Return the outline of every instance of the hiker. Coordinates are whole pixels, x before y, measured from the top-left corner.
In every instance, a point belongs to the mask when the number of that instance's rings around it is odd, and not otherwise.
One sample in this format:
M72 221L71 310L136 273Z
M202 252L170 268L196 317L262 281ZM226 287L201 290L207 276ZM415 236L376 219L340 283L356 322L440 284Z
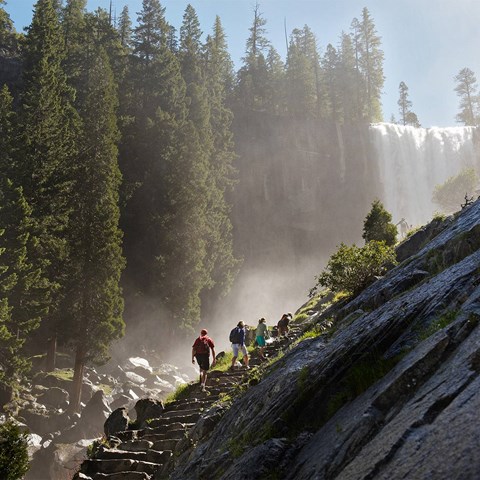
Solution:
M266 337L268 337L268 329L266 325L266 321L265 318L259 318L258 325L256 331L256 341L259 348L259 355L262 360L266 360L266 357L264 353L265 348L266 344Z
M395 226L400 226L400 234L403 239L407 234L409 228L410 228L408 224L405 219L406 218L402 218Z
M287 313L289 314L283 314L280 320L279 320L277 324L278 330L278 335L280 336L284 336L288 337L289 327L289 322L292 318L292 313Z
M232 344L233 353L232 364L230 369L234 370L239 351L240 350L243 354L243 361L246 369L249 369L249 361L248 352L245 343L246 332L245 329L245 325L243 321L240 321L234 329L230 333L229 339Z
M216 362L216 358L213 340L207 336L208 332L206 329L202 329L199 337L195 341L192 347L192 364L194 364L196 359L200 369L200 383L202 392L206 390L207 373L210 367L209 359L211 350L213 359L212 362L212 366L215 366Z

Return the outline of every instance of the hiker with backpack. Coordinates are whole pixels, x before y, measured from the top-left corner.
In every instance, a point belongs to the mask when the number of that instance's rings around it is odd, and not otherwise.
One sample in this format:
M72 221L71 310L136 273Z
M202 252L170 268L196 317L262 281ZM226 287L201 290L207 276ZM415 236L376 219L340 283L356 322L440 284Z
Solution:
M259 347L259 355L262 360L266 360L266 357L264 353L265 348L266 344L266 337L268 337L268 329L266 325L266 321L265 318L262 318L258 321L258 325L256 331L256 342Z
M289 314L283 314L281 318L278 322L277 324L278 330L278 335L288 337L289 327L289 322L292 318L292 313L287 313Z
M210 350L211 350L213 359L212 362L212 368L216 363L216 358L213 340L207 335L208 333L206 329L202 329L198 338L197 338L192 346L192 364L194 364L196 359L200 369L200 383L202 392L206 390L207 373L210 367Z
M243 355L243 361L246 369L249 369L249 361L248 352L245 343L246 334L244 321L240 321L234 329L230 333L229 339L232 344L233 353L232 364L230 368L232 370L234 370L239 351L241 351Z

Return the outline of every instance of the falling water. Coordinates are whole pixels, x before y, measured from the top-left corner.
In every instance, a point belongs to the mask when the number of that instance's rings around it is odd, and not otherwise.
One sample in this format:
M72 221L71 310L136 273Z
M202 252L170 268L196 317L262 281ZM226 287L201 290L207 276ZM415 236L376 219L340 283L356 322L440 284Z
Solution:
M404 217L410 225L417 226L427 223L439 208L432 201L432 194L436 185L441 184L467 167L475 167L476 171L480 172L479 158L475 151L473 139L474 127L419 128L382 123L370 125L370 133L376 153L380 181L384 191L382 200L387 210L391 212L395 223Z

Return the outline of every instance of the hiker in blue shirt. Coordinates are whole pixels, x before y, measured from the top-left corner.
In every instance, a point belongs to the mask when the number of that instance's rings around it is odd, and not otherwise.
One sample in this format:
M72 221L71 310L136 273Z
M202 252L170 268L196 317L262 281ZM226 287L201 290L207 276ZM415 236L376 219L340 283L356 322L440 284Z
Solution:
M245 343L246 334L244 321L240 321L235 328L231 331L230 336L230 341L232 342L233 356L232 361L231 370L234 370L239 351L243 352L243 361L246 369L249 369L249 361L248 352Z

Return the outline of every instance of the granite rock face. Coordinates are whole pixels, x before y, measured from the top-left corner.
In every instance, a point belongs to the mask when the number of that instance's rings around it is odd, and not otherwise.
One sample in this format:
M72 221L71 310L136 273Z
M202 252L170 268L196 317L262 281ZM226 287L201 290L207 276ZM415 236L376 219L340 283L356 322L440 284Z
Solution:
M415 245L403 245L403 252L414 252L353 300L340 306L330 306L311 316L311 321L321 323L333 320L336 329L330 334L304 340L273 365L260 382L234 401L207 439L177 457L172 479L224 478L231 479L279 478L286 479L414 479L419 480L457 478L477 480L480 470L480 377L480 202L476 201L440 226L437 222L421 239L413 238Z

